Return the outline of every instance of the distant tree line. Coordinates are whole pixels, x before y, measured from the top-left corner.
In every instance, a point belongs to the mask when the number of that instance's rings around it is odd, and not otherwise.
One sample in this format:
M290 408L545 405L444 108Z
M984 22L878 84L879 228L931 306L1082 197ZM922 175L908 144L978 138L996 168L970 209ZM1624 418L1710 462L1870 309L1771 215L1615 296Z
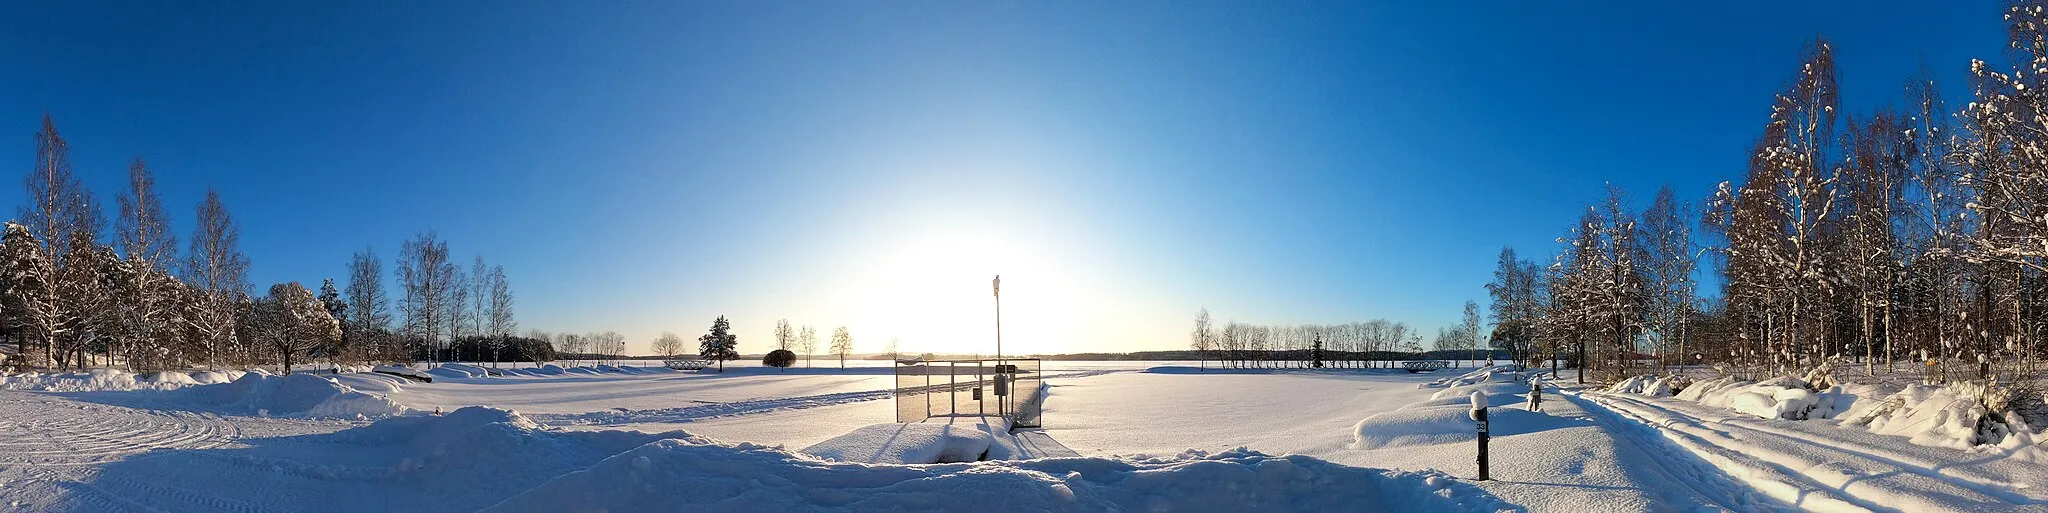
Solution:
M1207 308L1198 311L1190 338L1190 347L1196 360L1213 361L1226 368L1312 367L1316 348L1320 346L1324 366L1334 368L1392 367L1396 361L1411 359L1424 352L1422 333L1401 322L1379 319L1363 322L1327 325L1254 325L1232 321L1216 326ZM1469 352L1470 347L1446 338L1438 344L1451 343L1455 347L1445 348Z

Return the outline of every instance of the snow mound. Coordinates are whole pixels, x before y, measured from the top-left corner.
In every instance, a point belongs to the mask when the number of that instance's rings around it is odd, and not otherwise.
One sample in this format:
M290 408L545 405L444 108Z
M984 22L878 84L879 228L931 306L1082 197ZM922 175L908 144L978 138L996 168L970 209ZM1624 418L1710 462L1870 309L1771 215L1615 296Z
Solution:
M381 365L373 368L373 372L427 379L432 379L435 375L406 366L400 365Z
M1737 412L1769 419L1805 419L1819 403L1818 397L1811 391L1801 388L1782 388L1760 385L1753 385L1749 389L1735 393L1729 399L1727 407Z
M1788 376L1752 383L1727 377L1692 384L1673 394L1675 377L1636 376L1608 388L1607 393L1630 394L1654 397L1672 397L1705 405L1726 408L1742 414L1769 419L1799 420L1832 418L1855 401L1855 395L1843 392L1841 385L1818 393L1810 390L1806 381Z
M1428 388L1455 387L1486 383L1498 383L1525 382L1527 377L1520 365L1514 364L1499 364L1491 366L1483 367L1459 376L1442 379L1422 386Z
M1469 406L1422 406L1418 405L1373 415L1362 420L1354 426L1354 441L1350 448L1361 450L1453 444L1473 444L1476 438L1477 423L1471 418L1473 413ZM1583 421L1517 408L1496 407L1488 409L1490 435L1497 438L1583 425Z
M1530 387L1525 383L1512 382L1511 372L1493 373L1475 373L1470 376L1501 376L1509 381L1469 380L1454 378L1451 382L1471 381L1438 391L1429 399L1405 405L1398 409L1369 416L1354 425L1354 440L1349 448L1359 450L1473 443L1477 435L1473 407L1477 399L1480 407L1487 407L1488 402L1506 405L1524 404ZM1529 411L1519 407L1496 406L1487 408L1490 434L1494 437L1505 437L1584 425L1585 420Z
M388 394L402 391L404 387L412 383L407 379L386 374L363 372L357 373L346 373L333 376L334 379L342 384L359 391L377 394Z
M1678 376L1657 376L1646 375L1631 377L1608 388L1607 393L1626 393L1654 397L1669 397L1674 395L1674 391L1685 388L1683 378Z
M180 391L188 394L189 398L216 406L230 412L270 416L338 418L377 417L403 414L410 410L385 398L358 391L330 377L307 374L276 376L251 371L230 383L191 387Z
M190 377L199 384L214 384L227 383L240 378L243 373L238 371L219 371L193 371L189 373Z
M559 462L572 467L577 460L586 463L660 439L673 438L700 444L715 442L679 431L651 434L626 431L580 431L568 432L547 430L516 412L497 408L471 406L441 415L404 416L385 419L364 427L336 432L332 437L332 442L369 447L396 447L393 464L384 471L388 474L435 473L463 473L479 467L534 466L539 463ZM535 483L552 476L539 476Z
M923 465L874 465L825 461L755 444L698 444L683 440L660 440L603 460L585 470L569 473L484 510L498 512L612 511L898 511L995 509L1015 511L1481 511L1518 510L1481 490L1438 473L1403 472L1342 466L1307 456L1274 457L1241 449L1210 455L1193 451L1174 458L1144 459L1074 458Z
M1424 406L1471 405L1469 398L1473 392L1483 392L1489 397L1498 398L1501 404L1524 400L1529 388L1527 384L1507 382L1491 382L1475 384L1454 386L1432 394L1431 401L1410 406Z
M1989 443L2008 449L2034 445L2036 429L2017 413L1996 413L1984 403L1995 391L1978 382L1961 382L1947 385L1911 384L1881 400L1858 402L1841 416L1840 425L1864 428L1875 433L1910 437L1911 442L1918 445L1970 450Z
M436 378L477 378L484 377L484 373L480 372L472 372L468 369L462 368L469 366L453 364L443 364L427 370L425 373Z
M115 369L91 369L83 372L67 373L31 373L0 376L0 389L63 392L127 391L132 390L171 390L201 384L227 381L240 373L233 371L198 371L189 373L180 371L166 371L137 374Z
M1969 450L1988 445L2011 449L2035 444L2037 427L2019 414L1997 411L1988 404L2002 404L2011 398L1998 395L2005 389L1988 387L1978 382L1962 382L1943 385L1912 384L1906 385L1843 383L1815 393L1804 380L1787 376L1753 383L1725 377L1692 384L1676 394L1675 398L1767 419L1802 420L1834 419L1841 426L1868 430L1873 433L1906 437L1914 445ZM1608 392L1654 395L1654 386L1627 386L1637 378L1611 388Z
M958 424L926 423L904 424L889 423L868 425L803 449L804 453L831 460L865 463L915 464L969 462L990 459L1009 459L1009 452L998 447L997 438L1010 436L1007 430L988 429L987 424ZM1016 445L1013 439L1008 445Z
M168 371L139 375L136 379L140 382L146 381L166 385L186 386L187 385L196 385L201 384L189 374L182 372Z

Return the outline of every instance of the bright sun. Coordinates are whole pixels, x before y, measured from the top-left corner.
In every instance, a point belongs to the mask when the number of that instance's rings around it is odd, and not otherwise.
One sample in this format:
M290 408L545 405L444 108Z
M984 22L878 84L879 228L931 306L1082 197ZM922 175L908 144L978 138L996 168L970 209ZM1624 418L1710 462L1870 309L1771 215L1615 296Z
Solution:
M992 233L950 232L909 233L901 240L886 242L862 267L866 277L857 285L862 302L852 308L859 325L868 330L860 344L863 350L882 350L889 337L901 337L903 352L923 352L991 354L995 352L995 305L990 282L997 274L1003 275L1004 354L1046 352L1043 335L1050 327L1075 322L1074 309L1082 307L1090 295L1083 294L1075 270L1049 259L1046 246Z

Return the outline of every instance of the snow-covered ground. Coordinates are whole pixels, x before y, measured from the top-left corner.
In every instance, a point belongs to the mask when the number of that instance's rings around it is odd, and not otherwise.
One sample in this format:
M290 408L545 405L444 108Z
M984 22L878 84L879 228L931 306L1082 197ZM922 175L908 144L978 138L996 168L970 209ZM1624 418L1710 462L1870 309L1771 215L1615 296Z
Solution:
M2048 511L2048 452L2027 431L2008 434L2000 442L1975 445L1969 442L1978 426L1965 424L1977 402L1958 394L1959 387L1844 385L1813 393L1799 380L1782 378L1753 384L1725 379L1694 384L1674 395L1646 383L1624 383L1604 392L1586 392L1583 397L1630 421L1638 436L1652 437L1713 464L1761 493L1811 510L1972 512L1993 511Z
M269 375L261 372L133 376L110 372L0 377L0 509L35 511L421 511L700 510L963 510L999 503L998 510L1051 511L1261 509L1399 511L2041 511L2048 475L2035 445L1965 449L1910 443L1909 436L1830 422L1766 419L1719 404L1657 396L1653 382L1614 392L1547 390L1540 412L1528 410L1526 376L1512 372L1409 372L1379 369L1196 369L1197 362L1046 362L1045 428L1010 432L976 419L939 419L915 425L894 424L889 362L819 362L819 368L772 369L741 363L722 373L629 367L499 370L457 365L428 370L432 383L375 373ZM1488 394L1492 421L1491 481L1476 481L1471 393Z

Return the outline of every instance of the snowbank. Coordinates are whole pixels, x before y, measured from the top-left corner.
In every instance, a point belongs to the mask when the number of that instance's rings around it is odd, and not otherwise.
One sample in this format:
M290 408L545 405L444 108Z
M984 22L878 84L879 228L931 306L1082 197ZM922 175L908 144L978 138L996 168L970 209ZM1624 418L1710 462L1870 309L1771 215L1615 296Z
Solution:
M341 383L332 377L309 374L279 376L250 372L230 383L190 387L178 391L187 399L207 404L228 412L272 416L342 418L377 417L403 414L411 410L385 398L361 392Z
M1526 381L1527 376L1523 371L1522 367L1516 364L1499 364L1478 369L1456 377L1446 378L1422 385L1425 388L1455 387L1486 383L1517 383Z
M189 376L199 384L212 384L227 383L239 378L244 374L240 371L226 371L216 370L214 371L195 371L189 372Z
M605 511L882 511L899 510L1108 511L1483 511L1518 510L1479 489L1438 473L1403 472L1342 466L1307 456L1274 457L1241 449L1210 455L1198 452L1157 459L1072 458L926 465L873 465L825 461L755 444L698 444L683 440L661 440L603 460L586 470L569 473L484 510L498 512Z
M1674 375L1666 376L1652 376L1646 375L1631 377L1609 388L1606 392L1613 393L1628 393L1654 397L1669 397L1674 395L1674 391L1685 389L1687 385L1683 377Z
M115 369L91 369L83 372L67 373L35 373L15 374L0 376L0 389L63 392L127 391L132 390L172 390L194 385L228 382L242 375L242 371L166 371L137 374Z
M391 465L381 470L387 474L474 472L479 467L520 466L554 467L558 464L576 466L659 439L680 439L693 443L714 443L709 440L678 431L654 434L625 431L554 431L543 428L514 411L485 407L465 407L443 415L404 416L385 419L363 427L334 433L327 441L358 446L386 454Z
M489 376L489 372L482 368L470 365L453 363L442 363L426 372L437 377L450 378L481 378Z
M1459 384L1436 392L1429 399L1408 404L1397 409L1369 416L1354 425L1352 449L1365 450L1450 444L1471 444L1476 438L1476 423L1472 416L1475 397L1500 405L1488 408L1490 436L1503 437L1581 425L1581 421L1523 409L1528 392L1528 384L1514 382L1516 371L1495 372L1483 370L1444 381Z
M1472 412L1468 400L1459 404L1426 406L1422 403L1367 417L1354 425L1354 441L1350 448L1361 450L1453 444L1472 444L1476 438L1476 422L1471 418ZM1533 412L1517 407L1494 407L1488 409L1490 436L1503 437L1569 427L1582 424L1577 421L1540 412Z
M360 372L339 374L331 377L340 383L356 390L376 394L388 394L398 392L413 383L405 378L379 373Z
M1852 395L1845 395L1839 386L1819 392L1812 391L1805 380L1787 376L1754 383L1726 377L1686 385L1676 394L1672 393L1673 384L1682 378L1673 377L1636 376L1608 388L1607 393L1630 394L1654 397L1672 397L1705 405L1726 408L1736 412L1761 418L1795 420L1832 418L1856 398Z
M373 372L403 376L408 376L425 380L431 380L435 375L421 371L408 366L398 365L380 365L373 368Z
M1017 459L1027 457L1016 438L1009 431L1007 420L992 419L993 424L978 420L949 423L932 422L907 424L891 423L868 425L803 449L804 453L830 460L866 463L922 464Z
M1986 402L2010 399L1998 396L2003 389L1991 389L1973 381L1939 385L1913 384L1904 386L1848 383L1813 392L1805 380L1786 376L1755 383L1725 377L1692 384L1676 394L1675 398L1767 419L1802 420L1835 420L1840 426L1864 429L1877 434L1904 436L1915 445L1967 449L1993 443L2007 449L2032 445L2039 427L2014 413L1994 413ZM1631 378L1607 392L1656 396L1654 387L1646 385L1648 377Z
M2035 431L2047 426L2037 426L2015 412L1995 413L1986 402L2011 400L1999 394L2011 392L1991 389L1978 382L1962 382L1943 386L1912 384L1879 400L1859 401L1840 416L1840 425L1864 428L1875 433L1910 437L1912 443L1926 446L1971 449L1990 444L2006 450L2034 445L2037 438Z

